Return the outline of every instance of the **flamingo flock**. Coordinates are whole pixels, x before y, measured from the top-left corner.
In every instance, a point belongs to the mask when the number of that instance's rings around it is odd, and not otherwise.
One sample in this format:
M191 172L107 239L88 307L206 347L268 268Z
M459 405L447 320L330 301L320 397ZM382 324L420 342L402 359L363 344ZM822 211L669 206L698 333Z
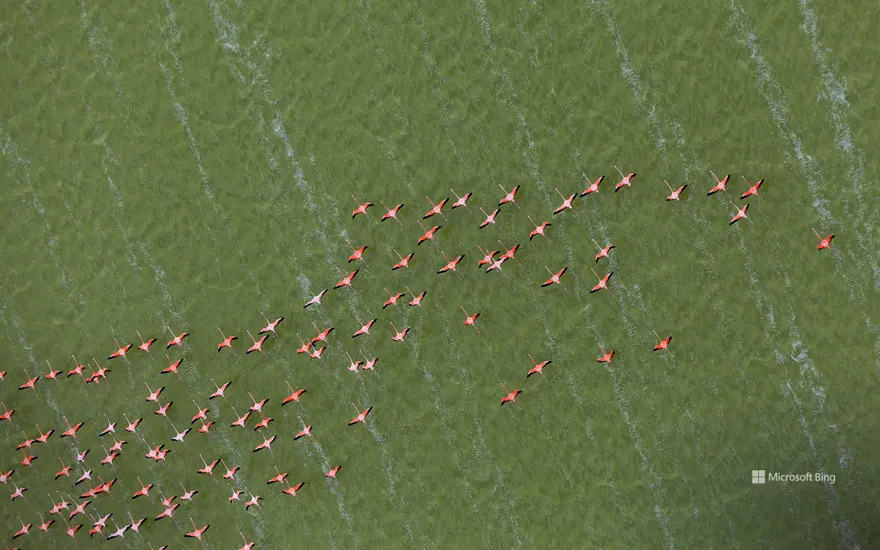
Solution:
M190 435L193 430L205 435L220 418L205 404L219 398L228 403L236 419L228 425L260 434L251 452L270 451L278 436L271 433L271 407L301 403L309 390L286 383L288 394L273 396L265 396L258 400L250 393L231 388L229 380L219 386L212 378L204 394L193 398L194 414L182 410L183 405L174 406L174 401L163 399L166 375L180 376L180 371L188 368L181 358L173 359L166 353L168 365L155 373L159 378L151 384L146 382L146 411L127 410L122 425L105 416L106 426L97 432L104 455L95 467L105 473L105 468L120 460L129 467L136 467L144 459L155 463L167 461L175 446L184 444L196 435ZM79 495L69 489L56 491L60 500L48 510L49 521L45 521L42 511L22 509L16 501L25 501L36 471L33 465L57 430L50 428L45 432L34 424L39 437L32 438L23 430L24 439L14 450L24 453L18 464L0 464L0 483L13 486L9 497L16 514L30 514L31 524L18 517L21 528L11 533L11 539L40 535L31 533L32 526L37 525L37 531L46 534L61 528L65 536L75 540L83 526L90 524L89 536L102 536L109 540L131 536L141 536L149 530L148 518L135 519L128 512L128 520L121 525L117 521L120 516L108 511L104 495L109 495L116 479L105 480L90 466L96 463L89 457L90 447L83 450L78 434L89 421L78 417L72 425L65 416L58 437L67 440L76 457L76 463L68 464L59 456L61 467L53 477L60 487L77 487L85 483L88 490ZM422 232L414 244L417 248L429 241L445 262L436 271L437 275L452 272L459 276L466 253L447 254L440 247L438 232L445 225L439 224L428 227L421 221L438 216L447 224L455 222L443 212L451 199L445 198L435 202L426 196L430 208L417 222ZM215 344L217 352L234 353L241 349L246 356L256 352L265 358L278 340L279 327L286 318L281 315L272 320L260 313L266 325L257 331L257 337L245 329L250 345L244 349L238 347L239 336L229 333L218 327L220 341ZM330 289L329 285L304 303L303 309L322 307L325 299L341 292L357 292L358 274L364 269L371 269L364 258L372 248L367 244L357 246L346 240L352 254L347 257L347 263L358 262L360 266L346 273L336 267L340 280ZM71 355L74 367L63 376L47 362L50 370L41 377L57 382L79 378L86 384L101 385L114 371L110 368L101 366L95 358L84 364ZM180 485L180 494L161 495L152 522L174 517L182 502L193 503L201 500L199 488ZM338 334L332 325L321 329L313 322L315 336L304 339L297 333L300 345L295 351L317 361L321 359L331 339ZM115 349L107 357L106 361L137 361L134 353L153 358L151 347L158 341L157 337L144 338L137 329L138 346L113 338ZM485 250L477 245L480 256L475 266L488 274L502 271L503 263L516 258L520 243L508 248L499 240L499 250ZM522 185L516 185L508 190L501 185L502 197L489 213L479 207L485 219L475 225L480 231L496 223L496 219L510 204L520 209ZM376 325L378 318L367 319L366 323L355 317L357 328L350 338L365 336L390 325L389 339L404 346L412 328L405 326L399 327L389 320L387 325ZM381 309L396 308L402 300L410 307L422 307L428 293L424 289L417 294L401 283L394 292L384 287L386 298ZM583 174L588 186L583 192L566 194L556 190L563 202L551 212L556 217L574 209L576 199L598 195L605 176L592 180ZM201 467L196 470L200 477L213 477L215 469L222 467L222 479L231 482L240 471L240 466L229 467L221 455L209 461L200 455ZM265 485L276 485L281 495L296 496L305 489L306 481L299 480L292 486L286 472L281 473L277 465ZM748 218L749 203L738 206L728 194L729 174L720 179L710 171L715 184L706 194L724 193L736 211L729 224ZM169 431L168 443L148 441L137 431L143 422L165 422ZM193 343L187 330L176 332L165 326L171 339L167 341L166 352L192 344L207 348L202 335L195 335ZM191 518L187 518L192 528L184 527L180 535L217 548L218 541L208 541L210 522L200 526ZM571 267L557 265L557 270L544 265L546 273L540 287L549 288L573 283L564 277ZM230 487L229 502L260 510L263 497ZM379 358L363 354L363 360L356 360L346 351L349 372L375 371ZM601 274L590 267L597 280L590 293L606 292L611 295L613 270ZM530 242L536 237L548 238L548 229L554 225L546 220L540 223L526 216L533 229L528 234ZM391 207L380 201L385 210L380 222L392 219L400 224L405 203L396 203ZM469 311L462 303L463 324L479 335L478 320L483 320L479 311ZM615 244L592 241L596 245L595 263L610 261ZM527 379L537 374L543 377L545 369L553 362L549 359L538 361L528 353L531 366L524 375ZM367 423L374 406L359 407L352 403L356 416L348 422L348 426ZM673 336L652 331L658 343L652 347L653 352L669 353ZM38 391L41 374L33 375L23 368L25 376L18 391ZM680 202L689 185L674 187L664 180L667 189L666 202ZM500 401L502 406L509 403L519 408L517 400L524 390L516 388L511 391L501 382L504 393ZM627 188L634 189L635 172L624 173L615 167L621 179L614 189L615 193ZM752 184L742 177L747 187L740 197L740 201L759 196L764 180ZM456 199L449 210L463 208L470 213L468 202L474 196L470 191L461 195L450 189ZM155 484L136 479L140 487L130 498L150 498ZM596 362L610 367L617 351L597 344L601 353ZM1 401L0 422L26 421ZM409 268L416 252L403 255L394 250L399 262L390 267L391 271ZM357 204L351 218L370 217L368 210L375 204L368 201L361 203L351 195ZM328 466L322 477L337 483L342 465ZM300 419L302 429L292 439L312 438L313 426ZM830 249L833 233L823 237L813 228L813 232L819 240L818 250ZM251 403L240 416L231 400L242 399L244 392ZM125 448L136 440L146 451L142 459ZM253 548L256 544L240 534L244 543L240 550ZM184 423L184 429L179 431L171 417ZM54 529L56 514L64 523ZM0 379L5 383L8 371L1 371Z

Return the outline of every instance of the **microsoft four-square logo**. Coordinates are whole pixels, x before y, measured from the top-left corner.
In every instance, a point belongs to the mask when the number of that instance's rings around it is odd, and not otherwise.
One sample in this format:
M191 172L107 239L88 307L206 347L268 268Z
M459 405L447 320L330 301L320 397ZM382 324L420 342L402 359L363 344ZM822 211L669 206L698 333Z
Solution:
M752 470L752 484L766 484L766 474L765 470Z

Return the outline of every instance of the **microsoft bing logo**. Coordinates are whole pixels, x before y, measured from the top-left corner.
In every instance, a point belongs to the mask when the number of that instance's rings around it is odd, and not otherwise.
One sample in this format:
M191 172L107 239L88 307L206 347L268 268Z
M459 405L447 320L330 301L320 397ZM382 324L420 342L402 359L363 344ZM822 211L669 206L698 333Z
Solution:
M752 470L752 484L766 484L766 470Z

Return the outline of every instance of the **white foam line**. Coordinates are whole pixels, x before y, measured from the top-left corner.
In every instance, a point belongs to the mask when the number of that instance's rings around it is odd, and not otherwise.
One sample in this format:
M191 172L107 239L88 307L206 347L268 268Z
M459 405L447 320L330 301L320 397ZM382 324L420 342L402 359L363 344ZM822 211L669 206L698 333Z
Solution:
M336 498L338 503L339 513L346 521L348 525L349 532L353 539L356 547L361 547L361 542L354 529L352 519L350 515L346 510L344 504L343 495L338 481L330 479L324 484L329 486L330 490ZM325 472L329 470L331 466L321 445L312 437L310 437L310 442L317 452L323 465Z
M876 222L868 219L868 201L863 200L863 192L877 184L865 181L865 153L853 144L851 131L847 122L850 107L846 99L846 81L838 78L829 59L830 49L824 46L819 37L818 20L808 0L799 0L799 5L803 19L802 29L808 38L813 58L820 72L825 90L823 97L827 100L836 136L835 143L839 151L847 161L851 188L856 196L857 214L850 211L849 200L844 202L848 222L859 222L863 233L856 233L856 239L862 254L872 268L875 290L880 290L880 267L877 260L876 247L872 245Z

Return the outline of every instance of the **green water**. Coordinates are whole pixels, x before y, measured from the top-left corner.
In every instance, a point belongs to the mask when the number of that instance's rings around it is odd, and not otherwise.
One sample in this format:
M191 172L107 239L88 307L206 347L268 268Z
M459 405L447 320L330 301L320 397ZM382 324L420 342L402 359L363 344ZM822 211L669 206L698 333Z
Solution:
M23 521L39 525L57 492L75 497L84 492L52 474L75 457L68 439L33 446L34 468L17 467L23 436L85 420L76 443L95 473L118 483L89 507L119 523L148 516L140 534L128 532L118 547L196 546L181 535L208 522L206 548L236 548L244 536L261 548L868 548L880 544L873 522L877 512L880 345L878 247L876 55L871 55L878 7L867 2L802 7L797 3L492 2L445 4L422 2L296 2L18 3L0 5L0 360L2 400L16 415L0 426L1 469L29 491L0 510L6 542ZM39 380L36 391L16 391L26 375L73 367L71 356L113 369L99 386ZM435 242L416 245L419 218L451 190L474 193L468 209L445 210ZM228 425L252 403L270 397L272 452L251 453L263 436ZM710 172L732 175L729 188L737 205L748 180L766 179L745 220L728 227L735 210L723 193L709 198ZM331 290L319 308L303 311L304 300L336 283L350 253L346 240L369 247L353 289ZM155 524L160 498L129 500L139 477L166 495L199 489L170 519ZM750 483L752 471L834 474L836 483ZM522 248L497 274L476 270L479 249L499 249L498 240ZM15 541L22 548L75 548L58 524ZM296 354L298 338L315 335L313 324L336 327L320 361ZM264 322L260 314L286 317L261 357L243 353ZM561 197L586 188L582 175L607 175L600 195L576 199L573 210L553 217ZM381 205L352 220L353 195L361 201L405 203L400 222L379 222ZM169 440L197 411L193 398L217 422L208 435L191 432L181 444ZM126 360L103 361L119 341L137 343L137 332L160 340L150 357L135 349ZM100 462L107 416L128 443L112 467ZM167 328L192 334L168 356L183 359L180 377L162 374ZM241 468L234 483L197 474L201 457ZM428 292L421 308L380 306L404 288ZM498 185L522 190L487 229L476 228L504 195ZM295 498L266 483L277 468L305 486ZM374 372L349 373L346 354L381 358ZM156 416L145 383L174 402L167 419ZM263 498L259 510L226 501L234 487ZM148 461L142 440L173 449L165 462ZM240 336L232 352L215 353L219 329ZM436 274L444 255L467 255L456 273ZM546 236L528 242L529 218L553 223ZM616 244L609 262L594 263L594 240ZM278 406L288 391L285 382L307 390L301 404ZM523 390L516 407L500 406L501 385ZM346 427L355 410L373 405L368 426ZM213 382L232 381L226 400L207 401ZM832 249L818 252L812 229L836 235ZM679 203L667 202L664 181L688 187ZM394 253L417 252L408 269L392 272ZM670 352L653 353L654 332L673 336ZM615 195L616 167L639 175ZM612 370L595 363L600 347L616 350ZM540 289L551 271L569 267L561 285ZM612 269L611 292L588 293L596 281ZM371 334L353 341L349 335L371 318L379 318ZM529 355L553 364L528 380ZM87 534L91 520L76 537L80 548L105 544ZM135 436L123 432L124 416L145 418ZM390 323L411 329L405 343L393 342ZM478 332L464 325L462 309L479 313ZM312 439L292 441L303 421L313 426ZM338 482L324 480L323 471L342 463ZM842 82L846 97L827 93Z

